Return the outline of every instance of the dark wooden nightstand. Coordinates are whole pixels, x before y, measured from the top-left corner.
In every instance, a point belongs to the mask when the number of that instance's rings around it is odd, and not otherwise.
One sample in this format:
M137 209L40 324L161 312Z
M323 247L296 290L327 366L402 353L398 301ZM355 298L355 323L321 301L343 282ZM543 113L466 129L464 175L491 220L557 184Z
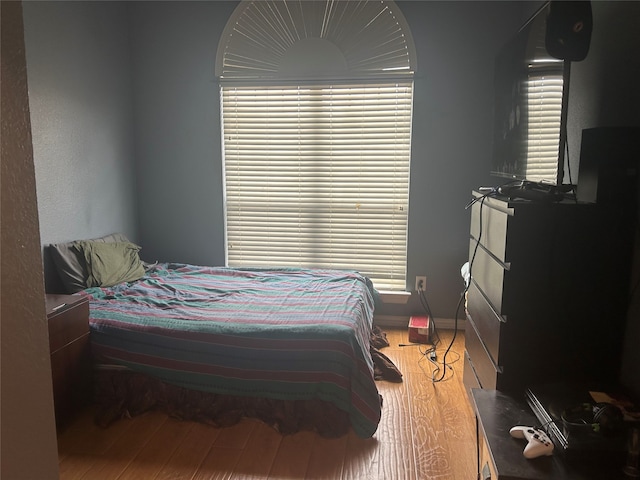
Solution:
M89 335L89 302L85 297L74 295L67 295L47 294L46 299L46 306L48 323L56 422L58 429L64 428L76 412L88 403L92 393L92 374Z

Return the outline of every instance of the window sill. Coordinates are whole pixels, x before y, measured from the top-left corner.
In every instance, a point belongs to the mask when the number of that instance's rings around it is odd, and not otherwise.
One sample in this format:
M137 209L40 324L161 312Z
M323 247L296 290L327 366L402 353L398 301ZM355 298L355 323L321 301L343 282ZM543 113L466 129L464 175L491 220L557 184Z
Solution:
M411 292L401 291L378 291L379 297L382 302L386 304L406 304L411 296Z

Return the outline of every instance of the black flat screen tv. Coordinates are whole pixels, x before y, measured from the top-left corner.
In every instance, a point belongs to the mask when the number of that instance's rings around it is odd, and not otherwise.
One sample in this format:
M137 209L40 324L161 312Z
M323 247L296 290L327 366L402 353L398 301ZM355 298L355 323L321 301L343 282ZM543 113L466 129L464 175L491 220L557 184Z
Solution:
M558 186L562 184L564 173L564 151L566 135L566 118L570 62L555 58L548 54L545 45L546 23L550 5L548 2L539 9L501 50L496 57L494 82L495 88L493 157L491 174L499 177Z

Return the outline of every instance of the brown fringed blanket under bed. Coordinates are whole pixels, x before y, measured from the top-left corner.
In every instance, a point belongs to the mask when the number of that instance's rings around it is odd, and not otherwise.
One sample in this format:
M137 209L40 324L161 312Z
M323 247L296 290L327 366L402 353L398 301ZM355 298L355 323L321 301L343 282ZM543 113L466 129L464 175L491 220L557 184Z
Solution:
M351 426L348 413L331 403L317 399L303 400L284 400L255 397L224 395L189 389L166 383L150 376L111 366L97 368L96 373L96 394L97 406L96 423L104 427L121 418L135 416L151 410L160 410L175 418L209 424L218 427L226 427L234 425L244 418L259 419L283 434L291 434L305 430L315 431L323 437L338 437L347 433ZM373 327L370 350L374 364L375 379L396 382L402 382L402 374L388 357L378 350L389 345L385 333L378 327Z
M374 378L401 381L402 374L379 349L388 344L384 333L372 325L374 288L366 277L352 271L293 269L239 269L206 267L181 264L159 264L146 271L141 278L107 287L88 288L79 293L89 297L92 350L99 363L96 374L98 422L104 426L121 417L135 415L150 409L161 409L173 416L222 426L234 424L242 417L257 417L285 434L300 430L314 430L325 436L338 436L352 428L357 435L366 438L375 434L381 413L382 402Z

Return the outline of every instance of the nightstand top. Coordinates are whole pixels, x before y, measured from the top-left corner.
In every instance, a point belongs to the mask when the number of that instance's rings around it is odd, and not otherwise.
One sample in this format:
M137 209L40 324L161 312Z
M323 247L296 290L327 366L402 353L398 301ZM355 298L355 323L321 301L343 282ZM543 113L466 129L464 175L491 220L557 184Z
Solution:
M89 301L86 297L79 295L51 294L46 294L46 312L48 316L64 311L74 306Z

